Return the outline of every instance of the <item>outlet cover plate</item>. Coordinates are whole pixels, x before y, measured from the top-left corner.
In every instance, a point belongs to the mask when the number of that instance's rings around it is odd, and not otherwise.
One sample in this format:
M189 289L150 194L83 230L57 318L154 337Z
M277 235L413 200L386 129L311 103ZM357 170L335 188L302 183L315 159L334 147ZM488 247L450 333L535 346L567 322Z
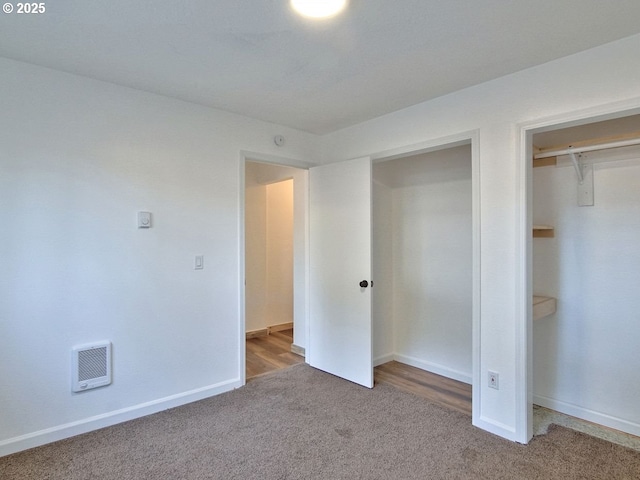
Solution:
M491 388L498 390L499 388L499 375L497 372L489 371L488 374L488 386Z

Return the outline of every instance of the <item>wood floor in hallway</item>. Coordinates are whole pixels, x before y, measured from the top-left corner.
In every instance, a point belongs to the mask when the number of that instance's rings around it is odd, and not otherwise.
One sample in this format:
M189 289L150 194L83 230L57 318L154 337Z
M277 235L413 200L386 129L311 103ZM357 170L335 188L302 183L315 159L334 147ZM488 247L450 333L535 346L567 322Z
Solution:
M291 352L291 345L293 341L293 329L272 332L268 335L249 339L246 340L246 378L248 379L300 363L304 363L304 357Z

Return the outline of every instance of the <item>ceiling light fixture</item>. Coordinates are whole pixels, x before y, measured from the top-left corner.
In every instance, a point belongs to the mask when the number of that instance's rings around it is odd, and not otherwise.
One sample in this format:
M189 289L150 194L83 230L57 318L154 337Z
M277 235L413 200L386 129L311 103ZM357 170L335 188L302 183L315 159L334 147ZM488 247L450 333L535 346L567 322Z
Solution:
M297 12L306 17L319 18L325 18L333 16L340 12L346 6L347 0L291 0L291 5Z

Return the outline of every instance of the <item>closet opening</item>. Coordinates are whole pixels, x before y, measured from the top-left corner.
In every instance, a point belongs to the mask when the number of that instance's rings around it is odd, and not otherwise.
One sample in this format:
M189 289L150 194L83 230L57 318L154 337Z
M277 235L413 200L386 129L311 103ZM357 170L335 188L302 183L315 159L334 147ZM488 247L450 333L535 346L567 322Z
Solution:
M305 313L304 282L299 279L304 278L305 260L306 216L305 195L307 170L247 160L245 166L244 230L245 234L245 314L246 346L245 355L246 378L250 378L304 361L304 349L298 346L304 344L304 317Z
M558 423L624 444L640 446L640 412L637 401L640 394L640 370L638 366L638 345L640 338L640 192L640 115L635 112L614 118L599 118L539 128L531 131L529 215L531 225L529 283L534 300L530 314L533 414L533 435L543 433L550 423ZM593 423L608 429L596 428Z
M472 147L471 140L422 153L410 153L403 157L376 162L373 166L373 322L373 349L376 381L392 380L393 374L402 375L404 385L397 386L446 404L450 407L471 415L472 411L474 276L474 212L472 170Z

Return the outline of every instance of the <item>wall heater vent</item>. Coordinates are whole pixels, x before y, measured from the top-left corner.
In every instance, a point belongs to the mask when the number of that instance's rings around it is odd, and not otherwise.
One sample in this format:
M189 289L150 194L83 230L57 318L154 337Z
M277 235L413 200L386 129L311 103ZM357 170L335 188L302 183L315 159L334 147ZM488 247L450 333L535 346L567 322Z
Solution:
M111 383L111 342L102 342L72 348L72 392L79 392L107 385Z

